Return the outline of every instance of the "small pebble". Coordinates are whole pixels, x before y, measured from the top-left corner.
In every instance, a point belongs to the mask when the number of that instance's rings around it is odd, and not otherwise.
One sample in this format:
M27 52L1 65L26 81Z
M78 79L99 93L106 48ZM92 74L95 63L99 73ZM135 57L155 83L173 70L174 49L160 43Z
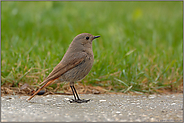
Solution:
M156 97L156 95L151 95L150 94L149 99L152 99Z
M101 102L105 102L107 100L98 100Z
M36 94L38 95L43 95L45 92L45 90L41 90L41 91Z
M116 111L117 115L118 114L122 113L120 111Z
M172 103L171 105L176 105L176 103Z
M65 100L68 100L66 101L71 100L69 98L65 98Z

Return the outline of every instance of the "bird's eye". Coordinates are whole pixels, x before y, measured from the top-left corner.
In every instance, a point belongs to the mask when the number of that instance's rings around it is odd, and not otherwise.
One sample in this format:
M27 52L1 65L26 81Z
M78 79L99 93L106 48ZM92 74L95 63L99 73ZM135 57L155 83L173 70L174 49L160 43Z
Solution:
M89 38L90 37L86 37L87 41Z

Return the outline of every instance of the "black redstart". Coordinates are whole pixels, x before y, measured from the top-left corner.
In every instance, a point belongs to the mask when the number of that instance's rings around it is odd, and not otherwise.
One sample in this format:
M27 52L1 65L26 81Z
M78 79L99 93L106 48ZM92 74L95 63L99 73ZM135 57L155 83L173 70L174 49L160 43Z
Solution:
M74 86L74 82L78 81L82 79L88 74L92 67L94 59L92 48L92 41L101 36L94 36L88 33L83 33L78 35L73 39L73 40L70 45L64 56L60 62L52 71L48 76L41 84L43 84L28 100L32 99L37 93L45 87L56 82L55 80L59 81L60 82L70 82L70 86L74 96L74 99L70 100L71 104L73 102L81 103L90 101L88 100L80 99L78 95Z

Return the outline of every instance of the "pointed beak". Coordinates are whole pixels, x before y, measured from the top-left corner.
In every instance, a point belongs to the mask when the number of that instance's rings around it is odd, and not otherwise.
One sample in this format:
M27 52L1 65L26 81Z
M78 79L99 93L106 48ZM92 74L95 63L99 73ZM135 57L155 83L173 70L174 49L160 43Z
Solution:
M94 36L93 39L99 38L101 36Z

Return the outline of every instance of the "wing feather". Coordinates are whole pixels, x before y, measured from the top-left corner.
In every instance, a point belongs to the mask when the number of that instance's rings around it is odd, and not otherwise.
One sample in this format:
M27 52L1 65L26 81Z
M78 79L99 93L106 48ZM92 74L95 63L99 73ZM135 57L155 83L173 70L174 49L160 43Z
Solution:
M52 71L48 76L40 85L41 85L50 81L58 78L65 73L73 68L79 64L83 61L84 61L87 55L86 53L82 52L81 53L77 53L72 55L68 58L67 57L60 62ZM80 57L75 57L78 56ZM64 60L67 59L66 61Z

